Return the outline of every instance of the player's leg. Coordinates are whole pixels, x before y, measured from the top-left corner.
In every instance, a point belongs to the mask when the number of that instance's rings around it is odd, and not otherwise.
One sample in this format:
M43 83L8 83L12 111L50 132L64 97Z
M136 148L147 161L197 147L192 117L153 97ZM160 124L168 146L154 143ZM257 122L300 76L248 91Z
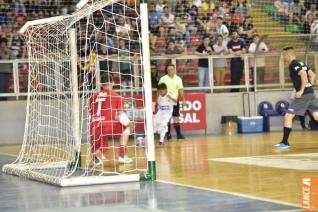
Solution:
M131 163L133 160L127 156L126 152L128 152L126 150L131 130L131 123L126 113L125 114L124 112L119 115L119 121L121 122L114 122L113 124L113 128L116 133L121 133L120 141L119 154L119 160L118 158L119 163Z
M291 147L288 141L290 133L291 133L293 122L293 117L294 119L295 115L304 116L308 107L309 107L310 101L311 103L310 95L305 95L301 98L297 98L291 102L290 106L287 111L284 118L284 123L283 136L282 141L274 147L278 147L283 149Z
M177 105L174 106L173 111L173 115L172 113L174 123L174 127L176 131L177 137L177 139L184 139L186 138L182 135L181 131L180 122L179 124L180 108L179 102L178 100Z
M315 96L313 93L313 98L308 108L309 111L311 115L312 116L310 117L316 121L318 121L318 98L317 100Z
M167 133L166 134L167 140L171 140L172 136L171 135L171 130L170 126L171 124L170 119L167 125Z
M293 119L295 116L295 114L289 113L287 112L285 115L284 119L284 123L283 136L280 147L284 148L284 147L288 148L290 145L288 141L289 136L292 129Z
M166 114L165 115L161 115L159 119L158 117L158 121L159 121L157 126L157 130L160 136L160 140L159 143L161 144L165 143L164 142L165 135L168 129L167 124L170 121L171 117L171 113L170 115Z
M90 129L90 134L92 149L93 154L94 152L93 161L95 165L96 166L100 166L104 165L106 158L105 154L108 149L108 141L107 136L103 136L102 129L102 123L92 123Z

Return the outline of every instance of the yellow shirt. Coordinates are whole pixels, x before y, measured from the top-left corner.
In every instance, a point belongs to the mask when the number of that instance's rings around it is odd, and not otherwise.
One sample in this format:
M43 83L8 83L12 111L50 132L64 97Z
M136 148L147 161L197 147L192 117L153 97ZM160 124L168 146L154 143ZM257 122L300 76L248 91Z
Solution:
M160 78L159 83L165 83L167 87L167 91L171 93L177 99L178 99L179 93L179 89L183 89L184 88L183 85L182 80L179 76L175 75L172 79L168 74Z

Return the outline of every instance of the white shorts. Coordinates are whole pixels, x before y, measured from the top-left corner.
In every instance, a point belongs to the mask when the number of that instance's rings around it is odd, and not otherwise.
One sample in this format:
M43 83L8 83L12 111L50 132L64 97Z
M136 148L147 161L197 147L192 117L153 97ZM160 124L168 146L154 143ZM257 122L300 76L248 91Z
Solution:
M172 112L171 114L166 114L168 113L163 114L159 111L158 111L155 116L154 119L154 131L160 133L162 131L167 132L168 130L167 124L168 124L172 116Z

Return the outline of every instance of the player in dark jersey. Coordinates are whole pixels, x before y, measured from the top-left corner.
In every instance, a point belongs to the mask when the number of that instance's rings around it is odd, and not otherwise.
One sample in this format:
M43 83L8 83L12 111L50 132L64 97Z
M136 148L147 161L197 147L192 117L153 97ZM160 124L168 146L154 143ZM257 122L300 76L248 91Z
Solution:
M91 96L89 101L90 123L90 136L92 148L93 152L94 152L95 162L96 165L102 165L106 158L104 154L109 148L108 143L108 137L120 137L119 157L118 160L119 163L131 163L133 159L126 157L126 149L127 143L129 138L130 130L132 124L129 119L124 110L123 97L118 94L112 90L113 85L113 81L111 75L104 75L101 80L103 87L101 91L96 93Z
M286 149L290 147L288 140L292 127L293 119L296 115L300 116L304 116L307 110L310 112L315 120L318 120L318 101L315 96L313 87L312 86L316 78L316 74L304 63L297 60L293 47L285 47L283 53L284 63L289 66L289 71L290 77L293 83L294 89L296 90L295 98L291 103L286 113L284 123L284 134L281 143L274 145L274 146L282 149Z

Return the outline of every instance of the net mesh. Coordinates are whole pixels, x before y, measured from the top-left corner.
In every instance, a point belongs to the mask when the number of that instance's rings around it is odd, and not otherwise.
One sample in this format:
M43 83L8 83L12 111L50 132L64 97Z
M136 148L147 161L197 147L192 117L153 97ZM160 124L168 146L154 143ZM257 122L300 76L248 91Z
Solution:
M75 177L106 176L146 173L148 169L147 156L147 146L144 142L145 133L144 94L141 51L140 20L135 1L113 1L94 1L71 15L47 20L42 23L32 24L26 29L25 36L28 47L29 61L29 77L27 115L24 139L20 155L14 163L6 165L3 169L8 173L20 175L55 184L61 184L62 179L71 179ZM118 163L119 151L119 143L124 129L123 125L118 132L114 132L114 123L118 123L118 117L112 117L107 121L112 129L110 133L95 135L91 128L92 124L92 106L99 100L91 96L104 90L99 80L106 76L112 76L114 80L113 90L117 93L132 124L130 140L126 146L125 154L134 161L128 164L122 164ZM97 157L97 151L93 147L97 136L107 147L103 157ZM77 76L72 78L72 64L77 60ZM71 38L70 29L75 29L76 37ZM71 46L71 39L76 39L76 46ZM72 55L72 48L77 48L77 55ZM78 128L75 127L78 114L80 122ZM104 125L101 117L97 124ZM118 109L110 105L109 111ZM79 102L79 109L75 104L77 98ZM96 162L103 162L102 166ZM79 128L80 135L76 134ZM78 82L78 88L74 87ZM79 92L77 96L75 90Z

